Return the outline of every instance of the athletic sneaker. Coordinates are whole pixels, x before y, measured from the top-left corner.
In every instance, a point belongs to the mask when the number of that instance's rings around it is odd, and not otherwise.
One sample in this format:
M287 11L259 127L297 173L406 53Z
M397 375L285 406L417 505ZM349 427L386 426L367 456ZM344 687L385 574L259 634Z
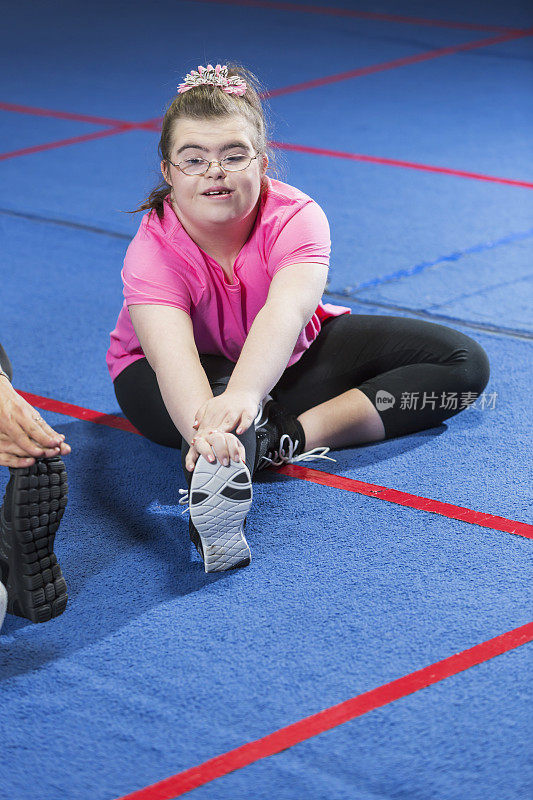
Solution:
M179 504L190 504L182 513L190 510L189 529L189 537L204 560L205 572L220 571L248 565L251 559L250 549L244 536L247 515L252 503L253 493L250 473L246 463L231 461L227 467L222 466L218 461L211 463L200 455L189 483L189 490L182 489L178 491L185 496L179 499ZM260 402L254 424L259 424L263 417L264 406L271 397L267 396ZM196 471L201 460L203 465L195 479ZM213 475L217 475L216 480L211 480ZM196 493L193 492L193 478Z
M312 460L322 458L336 462L336 460L325 455L331 448L321 447L305 452L305 435L302 425L296 417L275 401L268 395L263 404L261 416L256 421L256 454L254 468L254 472L273 466L282 466L286 464Z
M191 480L189 491L182 489L178 491L184 495L179 501L180 505L188 502L190 515L189 526L190 537L204 561L205 572L222 571L246 566L250 563L251 555L249 547L244 536L246 517L252 504L253 497L251 476L248 468L244 462L231 460L228 466L224 466L217 459L213 464L200 455L195 465Z
M34 465L24 468L10 468L10 477L0 514L0 579L7 589L7 612L29 619L36 623L47 621L63 612L67 604L67 588L53 549L55 535L67 504L68 489L66 469L61 458L57 457L36 460Z

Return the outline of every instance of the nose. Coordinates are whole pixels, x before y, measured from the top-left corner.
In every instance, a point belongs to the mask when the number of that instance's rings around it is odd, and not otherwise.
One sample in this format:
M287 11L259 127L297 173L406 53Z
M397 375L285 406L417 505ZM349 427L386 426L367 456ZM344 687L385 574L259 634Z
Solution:
M216 174L220 174L221 171L225 176L226 172L219 161L217 160L212 160L214 161L209 162L209 164L205 174L210 173L211 169L214 164L217 165Z

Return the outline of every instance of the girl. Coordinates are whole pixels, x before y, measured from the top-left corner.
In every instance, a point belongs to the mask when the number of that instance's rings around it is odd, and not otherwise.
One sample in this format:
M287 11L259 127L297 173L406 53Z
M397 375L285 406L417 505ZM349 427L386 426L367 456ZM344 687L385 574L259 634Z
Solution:
M470 338L450 328L418 320L385 316L352 315L349 308L320 302L327 282L330 248L329 224L323 210L314 200L296 188L266 175L272 154L257 78L241 65L208 65L186 75L164 116L159 147L163 180L136 211L148 211L127 250L122 273L125 300L106 357L120 408L141 433L158 444L181 449L182 465L189 487L189 526L190 537L203 557L206 573L249 564L250 551L243 533L252 501L252 477L257 469L325 456L331 447L351 446L406 434L438 425L470 404L488 383L489 365L485 351Z

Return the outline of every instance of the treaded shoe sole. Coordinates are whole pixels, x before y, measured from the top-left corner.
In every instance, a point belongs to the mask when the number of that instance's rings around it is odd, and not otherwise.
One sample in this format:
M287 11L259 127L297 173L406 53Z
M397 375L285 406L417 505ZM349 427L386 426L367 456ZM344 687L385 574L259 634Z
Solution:
M223 466L218 460L212 464L200 455L198 459L192 476L189 493L190 526L189 527L191 538L202 556L206 573L227 570L248 565L251 559L251 553L243 533L245 519L251 507L253 496L251 476L248 468L244 462L235 462L231 459L229 466Z
M67 504L68 490L66 468L60 456L47 459L37 460L35 464L26 468L10 468L12 487L11 522L6 521L2 510L0 521L0 579L5 584L8 595L8 613L27 618L36 623L45 622L63 613L67 604L67 588L54 552L55 535Z

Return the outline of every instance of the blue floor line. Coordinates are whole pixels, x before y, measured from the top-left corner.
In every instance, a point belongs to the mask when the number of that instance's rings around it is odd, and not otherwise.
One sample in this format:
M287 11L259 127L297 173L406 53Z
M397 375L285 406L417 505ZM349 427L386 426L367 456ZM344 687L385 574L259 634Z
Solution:
M454 298L443 303L432 304L424 309L429 312L430 312L439 308L443 308L451 303L455 303L464 299L484 294L488 288L492 289L500 288L526 281L530 281L533 277L533 272L523 277L491 285L490 287L483 287L480 289L474 291L461 294Z
M70 221L58 218L50 218L35 214L31 214L24 212L18 212L10 209L0 208L0 214L31 221L67 227L94 233L96 234L109 236L129 241L133 238L133 234L122 233L98 227Z
M401 306L396 304L380 302L373 300L367 300L359 298L350 298L347 300L353 304L365 306L372 308L404 312L418 317L441 321L448 323L452 323L486 332L499 334L513 338L524 339L529 340L533 339L533 331L523 330L487 323L477 322L466 319L427 311L406 306ZM332 300L346 301L346 297L332 292L324 292L325 296Z
M345 290L326 290L323 294L323 298L342 301L350 300L358 304L370 306L387 310L402 311L418 316L431 319L438 319L459 324L479 330L493 333L497 333L514 338L533 339L533 332L489 324L477 323L470 320L433 313L404 306L364 299L355 294L351 295L345 294ZM10 209L0 208L0 215L4 215L41 223L62 226L129 241L133 238L131 234L123 233L61 219L45 217L40 215L18 212ZM527 238L533 234L533 228L532 231L513 234L492 244L492 246L506 243L511 240L517 240ZM423 264L408 270L403 270L393 274L397 277L400 273L411 274L415 271L421 271ZM387 276L360 284L360 288L370 284L377 285L380 281L385 282ZM453 254L445 259L449 261L458 259L461 254ZM491 245L476 246L488 249ZM428 265L429 266L439 263L443 259ZM470 252L466 249L463 254Z
M410 268L401 270L368 280L354 286L348 286L343 289L330 290L335 294L346 297L356 298L356 294L364 289L376 287L402 278L419 274L432 267L445 263L457 261L463 257L468 255L487 251L504 245L529 238L533 236L533 228L526 231L513 233L494 241L474 245L461 251L457 251L440 257L433 261L425 261Z

